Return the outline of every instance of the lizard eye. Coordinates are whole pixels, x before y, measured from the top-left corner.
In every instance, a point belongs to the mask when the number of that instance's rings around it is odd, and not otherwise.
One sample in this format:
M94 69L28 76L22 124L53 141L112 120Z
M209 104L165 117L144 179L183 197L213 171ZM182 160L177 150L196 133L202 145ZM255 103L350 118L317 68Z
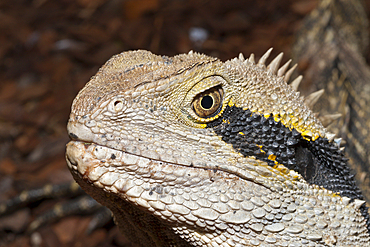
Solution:
M222 107L223 93L223 91L221 87L215 87L199 94L195 97L192 103L192 107L194 111L197 115L198 116L202 118L209 118L214 116L218 114L220 111Z

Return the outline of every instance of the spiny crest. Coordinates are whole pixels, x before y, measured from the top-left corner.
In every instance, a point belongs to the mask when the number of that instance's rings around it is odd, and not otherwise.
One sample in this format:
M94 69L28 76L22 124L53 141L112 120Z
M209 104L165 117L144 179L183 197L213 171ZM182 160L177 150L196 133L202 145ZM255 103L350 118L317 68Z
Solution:
M238 58L235 58L235 60L239 60L240 62L249 63L265 66L267 70L273 74L277 75L279 77L283 77L284 82L288 83L293 73L297 67L297 64L295 64L289 69L288 69L291 63L291 60L288 61L283 65L279 68L281 62L283 57L283 53L278 54L266 67L266 62L270 56L273 48L271 48L264 53L256 64L255 59L253 52L246 60L241 52ZM309 108L313 109L312 108L317 102L324 92L324 89L322 89L312 93L304 98L303 95L301 98ZM341 116L341 114L335 114L320 116L317 113L317 118L321 121L324 126L327 126ZM302 81L303 77L301 74L290 83L290 85L294 91L298 91L298 87ZM335 134L329 133L327 131L326 136L330 142L335 141Z
M284 65L279 68L281 62L283 57L283 53L281 53L274 58L266 68L269 71L279 77L284 77L284 82L288 82L292 74L296 68L297 64L294 65L287 71L292 60L287 61ZM312 108L319 99L324 93L324 89L321 89L306 96L305 101L306 105ZM298 91L298 88L304 76L300 75L290 83L291 87L296 91ZM260 59L257 64L261 65L266 66L265 64L270 55L273 48L270 48ZM254 54L250 55L249 59L245 60L243 55L239 53L239 59L242 61L247 61L251 63L255 64L254 58ZM339 115L337 114L334 116L336 117Z
M308 105L312 110L312 108L319 99L323 94L325 90L323 89L317 91L312 93L305 98L305 102L307 106Z
M277 75L280 77L284 76L284 75L292 60L291 59L287 61L278 71ZM281 54L283 54L282 52Z
M254 54L252 53L251 52L249 59L248 59L250 63L255 64Z
M333 133L328 133L327 132L326 137L329 141L330 142L332 142L334 140L335 136L335 134Z
M275 60L274 58L271 63L267 66L267 70L274 74L276 74L277 71L280 65L283 55L283 53L280 53L276 58L275 56Z
M293 80L291 84L290 84L292 88L296 91L298 91L298 88L303 78L303 77L304 76L300 75L294 80ZM295 64L287 73L284 78L285 81L287 82L290 78L290 77L294 70L297 66L297 64Z
M274 48L270 48L266 53L262 55L262 56L258 62L258 64L263 65L265 65L266 60L268 59L273 49Z
M276 75L280 77L284 77L284 81L288 83L290 79L290 78L297 66L297 64L294 65L287 71L291 62L291 60L290 60L284 64L284 65L279 68L281 61L283 57L283 53L281 53L273 59L267 67L267 70ZM273 48L271 48L259 59L258 64L262 65L266 65L265 64L270 55ZM291 85L295 91L297 91L299 84L302 80L303 77L300 75L293 81Z
M297 66L297 64L294 65L288 70L292 60L287 61L284 65L279 68L281 62L283 57L283 53L280 53L279 55L275 57L267 67L267 70L276 75L279 77L284 77L284 82L289 82L290 78ZM240 53L238 58L241 62L248 63L256 64L254 55L253 53L250 55L248 59L245 59L242 53ZM265 65L265 64L271 53L273 49L274 48L270 48L259 60L257 64L260 65L267 66ZM302 79L302 76L298 76L291 84L292 88L296 91Z

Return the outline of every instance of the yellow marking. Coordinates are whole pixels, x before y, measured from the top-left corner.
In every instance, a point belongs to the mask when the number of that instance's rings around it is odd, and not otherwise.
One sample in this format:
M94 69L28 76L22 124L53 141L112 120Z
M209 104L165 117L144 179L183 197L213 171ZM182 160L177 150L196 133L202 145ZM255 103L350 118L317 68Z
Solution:
M285 175L289 173L289 169L283 165L278 163L278 162L275 161L275 164L274 168L283 174L285 174Z
M304 135L302 136L312 136L312 132L310 130L306 130L300 134Z
M246 135L242 132L237 133L243 136Z
M314 141L320 136L316 133L314 134L310 131L312 130L306 130L302 132L301 133L302 136L305 140L310 141Z
M315 123L313 120L311 124L305 125L306 123L305 119L301 119L294 115L294 113L291 109L287 109L285 112L277 113L278 112L272 113L261 112L256 109L244 108L242 109L245 110L249 110L253 113L258 113L260 114L267 119L272 116L275 122L281 122L284 126L290 130L296 129L302 136L305 140L310 141L314 141L321 136L325 137L321 134L320 129L315 129Z
M290 170L290 174L294 180L297 180L302 176L294 170Z
M321 136L319 135L321 134L315 133L313 137L312 136L312 141L314 141Z
M225 123L230 124L230 121L228 120L222 119L222 122Z
M260 145L256 144L256 147L257 145L260 149L261 154L262 153L267 153L262 149L263 145Z
M339 192L331 192L333 193L332 196L335 197L341 197Z
M232 100L231 98L229 102L228 101L228 106L231 107L235 105Z
M315 141L321 135L318 133L312 133L313 129L312 130L313 125L305 126L304 125L304 121L301 119L299 119L291 113L288 114L285 118L280 115L282 114L277 113L273 115L275 123L276 122L281 122L283 125L291 130L294 129L298 131L306 141ZM266 113L262 115L266 118L267 118L271 115L267 113Z
M199 124L199 128L201 128L205 129L207 126L207 124Z
M276 161L276 155L272 154L271 153L268 157L268 159L272 161Z

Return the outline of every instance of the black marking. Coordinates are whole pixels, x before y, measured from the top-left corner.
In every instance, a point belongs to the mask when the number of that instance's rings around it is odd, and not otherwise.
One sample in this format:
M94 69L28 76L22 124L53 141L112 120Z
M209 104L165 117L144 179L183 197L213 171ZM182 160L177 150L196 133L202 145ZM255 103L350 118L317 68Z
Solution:
M116 158L115 154L112 154L111 157L112 160L116 159Z
M150 189L152 190L149 191L156 192L158 194L163 194L163 187L162 187L159 185L156 186Z
M138 68L140 68L144 66L144 64L139 64L135 65L131 67L130 67L123 72L126 73L127 73L134 70Z
M75 134L71 132L70 131L69 136L70 138L74 140L77 140L78 138L79 137Z
M272 116L266 118L263 116L241 108L233 106L227 106L224 111L222 116L212 122L207 124L207 128L213 128L216 134L222 137L222 140L233 145L234 149L245 156L253 156L257 159L267 162L271 167L278 163L301 174L306 181L311 184L316 184L334 192L338 192L342 196L346 196L352 199L358 199L363 200L363 196L354 179L354 176L347 164L348 159L344 155L335 143L331 143L325 138L320 137L314 141L306 141L299 132L294 129L292 130L286 127L280 122L276 122ZM367 207L363 204L361 211L367 222L368 229L370 230L370 220L367 211Z

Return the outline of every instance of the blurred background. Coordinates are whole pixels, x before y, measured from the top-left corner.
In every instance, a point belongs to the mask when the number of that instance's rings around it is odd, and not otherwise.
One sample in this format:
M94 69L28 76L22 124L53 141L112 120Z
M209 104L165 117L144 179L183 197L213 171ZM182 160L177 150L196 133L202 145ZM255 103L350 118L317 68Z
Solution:
M145 49L157 54L171 56L192 50L218 57L222 60L230 59L242 52L246 57L253 52L258 59L269 47L274 47L272 57L283 51L285 55L284 63L290 56L290 48L294 40L294 35L302 20L317 4L317 0L227 0L109 0L0 0L0 201L4 201L25 189L36 188L48 183L56 184L72 180L64 158L65 145L68 141L66 126L72 100L83 86L112 55L128 50ZM0 237L7 235L12 241L0 240L0 246L131 246L123 236L119 235L117 229L111 226L95 231L89 237L84 233L89 220L89 216L70 216L50 225L40 228L37 232L42 241L38 242L31 238L36 235L14 234L23 230L30 221L52 206L55 200L47 200L0 219Z

